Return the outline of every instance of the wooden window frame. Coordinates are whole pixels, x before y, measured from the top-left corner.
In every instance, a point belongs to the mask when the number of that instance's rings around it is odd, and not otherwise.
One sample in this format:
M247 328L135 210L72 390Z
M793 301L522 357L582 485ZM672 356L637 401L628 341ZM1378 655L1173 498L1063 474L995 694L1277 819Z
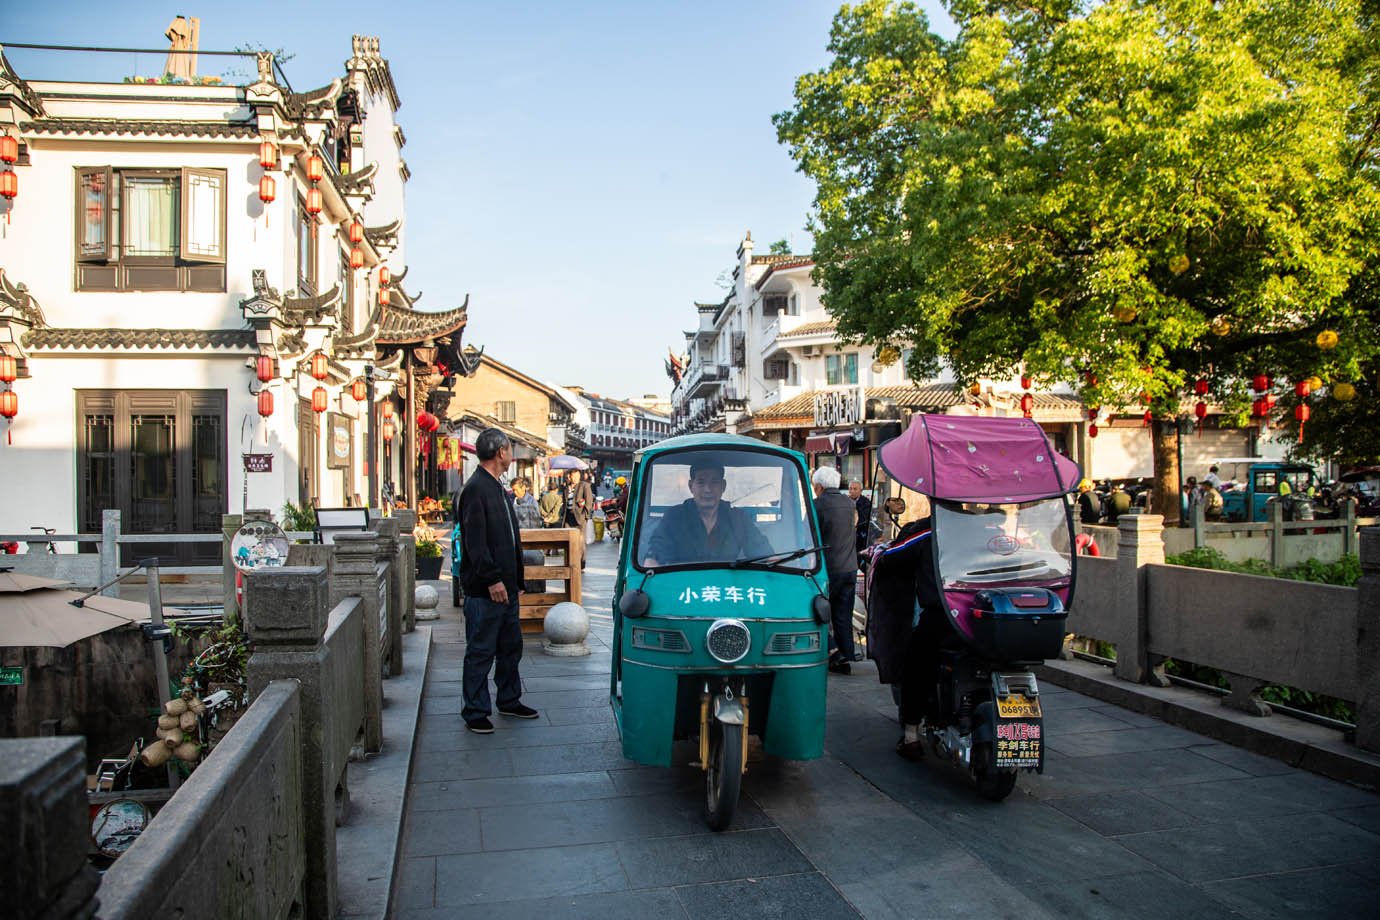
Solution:
M228 173L227 169L194 167L159 168L75 166L73 245L74 287L76 291L126 292L159 291L222 293L227 290L225 268L228 246ZM148 177L176 180L177 202L177 254L165 256L138 256L125 254L124 247L129 235L128 177ZM201 176L218 180L218 246L215 252L192 253L188 249L188 201L190 184ZM88 177L99 175L104 181L102 228L105 243L100 251L84 252L85 203L84 186ZM168 273L148 272L149 268L168 268Z
M296 255L297 267L298 297L312 297L318 292L319 268L319 260L315 218L307 211L304 197L297 196L297 214L298 250ZM302 265L305 246L306 266Z

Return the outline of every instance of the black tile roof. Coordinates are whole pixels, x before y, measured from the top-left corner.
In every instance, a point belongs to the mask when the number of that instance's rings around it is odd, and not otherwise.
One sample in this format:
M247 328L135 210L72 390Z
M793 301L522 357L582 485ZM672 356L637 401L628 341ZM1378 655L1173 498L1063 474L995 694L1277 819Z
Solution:
M56 135L61 134L159 136L234 138L253 138L259 135L258 126L249 122L232 122L177 120L86 119L64 118L43 118L27 122L24 127L24 133Z
M252 349L256 347L256 333L252 330L149 329L71 328L33 328L22 336L25 347L40 349L67 349L88 348L99 349L176 348L199 349L219 348L234 349Z

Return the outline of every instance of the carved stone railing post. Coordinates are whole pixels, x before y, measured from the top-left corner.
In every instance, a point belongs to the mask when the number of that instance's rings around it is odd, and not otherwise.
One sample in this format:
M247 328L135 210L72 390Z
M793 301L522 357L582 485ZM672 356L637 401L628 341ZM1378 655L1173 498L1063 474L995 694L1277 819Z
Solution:
M406 634L415 631L416 617L415 599L416 579L416 539L413 533L417 523L415 511L403 509L395 513L394 517L398 522L399 529L398 544L398 563L395 569L394 579L398 589L397 595L398 607L402 615L402 629ZM443 534L438 530L437 539L443 541Z
M334 606L345 597L356 596L361 599L364 656L363 671L365 701L364 714L364 742L366 751L377 752L382 746L383 665L380 658L381 642L386 636L386 624L381 618L386 602L387 585L381 589L377 578L376 559L378 551L378 535L373 532L358 533L339 533L335 535L335 566L330 588L330 605Z
M104 509L102 513L102 540L100 546L100 583L105 584L114 580L119 573L119 547L118 540L121 529L121 511L114 509ZM112 584L103 591L104 596L117 597L119 589L118 585Z
M301 689L303 792L305 831L307 916L329 920L336 915L338 883L336 865L336 776L341 765L335 764L328 743L335 735L331 722L336 716L327 692L332 685L330 651L322 642L329 612L329 588L325 566L268 568L245 572L245 598L255 648L247 667L248 691L254 699L275 679L296 679Z
M1355 739L1358 746L1370 751L1380 752L1380 526L1361 529L1359 541L1362 576L1358 582L1357 703Z
M402 629L401 576L399 572L399 520L396 516L374 522L379 537L376 561L387 565L387 590L389 597L387 605L387 656L384 662L386 676L396 676L401 674L403 669L401 641Z
M242 525L243 517L237 514L223 514L222 519L222 577L224 612L226 622L233 622L238 620L240 609L237 592L237 570L233 561L231 544L235 535Z
M0 837L0 889L3 893L5 916L21 920L76 920L93 916L97 906L95 895L100 879L88 862L90 824L85 783L84 741L80 737L0 739L0 826L6 830Z
M1116 637L1107 637L1116 644L1117 656L1115 673L1118 678L1138 683L1153 682L1163 685L1168 682L1152 668L1148 652L1148 609L1145 565L1165 562L1162 515L1141 514L1137 515L1121 515L1118 519L1117 568L1116 573L1117 597L1126 614L1118 620L1125 624Z

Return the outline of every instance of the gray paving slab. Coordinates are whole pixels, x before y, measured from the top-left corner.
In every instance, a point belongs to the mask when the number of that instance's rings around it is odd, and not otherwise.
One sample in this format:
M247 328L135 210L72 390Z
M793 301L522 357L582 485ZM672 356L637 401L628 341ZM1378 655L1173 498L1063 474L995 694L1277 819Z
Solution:
M1035 920L1058 917L1271 917L1372 915L1380 869L1380 798L1046 681L1043 697L1050 740L1044 776L1026 774L1004 804L981 801L966 773L932 759L916 765L895 756L895 704L870 662L858 662L851 676L830 676L825 757L809 762L780 761L752 749L738 817L728 833L709 833L701 820L704 775L690 766L694 744L678 744L672 768L649 768L624 760L607 698L611 621L607 614L616 548L594 543L586 578L593 655L573 660L548 657L531 637L524 646L524 701L542 711L535 721L496 720L493 736L465 733L459 719L464 620L443 598L409 778L404 854L395 879L394 917L625 918L1008 917Z

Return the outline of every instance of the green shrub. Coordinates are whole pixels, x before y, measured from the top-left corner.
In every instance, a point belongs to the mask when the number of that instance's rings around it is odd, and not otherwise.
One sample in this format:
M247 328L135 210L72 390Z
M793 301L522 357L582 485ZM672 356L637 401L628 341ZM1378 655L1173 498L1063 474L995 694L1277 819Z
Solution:
M1347 555L1334 562L1327 563L1316 560L1308 560L1296 566L1285 568L1276 568L1263 560L1254 559L1241 562L1228 561L1221 552L1211 547L1202 547L1166 557L1166 562L1175 565L1241 573L1350 587L1355 587L1359 581L1360 569L1359 557L1353 554Z
M417 558L437 558L443 555L442 548L439 543L433 540L419 540L416 544L416 554Z
M282 525L284 530L291 532L314 531L317 525L316 517L314 509L308 506L299 506L287 501L282 508Z

